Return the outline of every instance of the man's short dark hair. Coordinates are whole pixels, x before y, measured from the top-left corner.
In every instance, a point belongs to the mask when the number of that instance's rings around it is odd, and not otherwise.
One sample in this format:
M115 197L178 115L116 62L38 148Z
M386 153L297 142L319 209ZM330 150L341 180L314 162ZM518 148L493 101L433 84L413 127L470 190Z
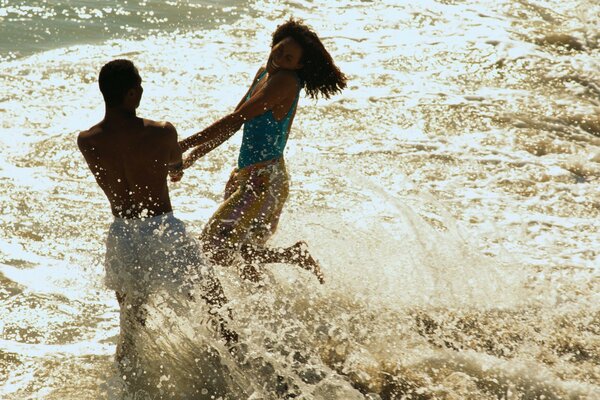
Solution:
M118 59L109 62L102 67L99 76L99 86L107 106L112 107L121 105L128 90L136 87L141 84L141 79L138 71L133 62L123 59Z

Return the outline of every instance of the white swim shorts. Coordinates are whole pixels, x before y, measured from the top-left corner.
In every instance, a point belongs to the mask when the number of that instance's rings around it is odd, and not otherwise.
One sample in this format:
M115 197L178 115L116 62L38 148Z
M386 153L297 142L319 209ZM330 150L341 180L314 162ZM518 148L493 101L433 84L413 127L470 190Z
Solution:
M192 284L206 274L212 274L212 268L203 261L198 245L195 240L187 236L184 224L171 213L167 213L156 217L141 219L130 219L116 218L110 227L106 243L106 251L105 266L106 272L105 283L111 289L123 294L132 294L136 296L145 296L158 289L166 289L170 291L182 292L191 290Z

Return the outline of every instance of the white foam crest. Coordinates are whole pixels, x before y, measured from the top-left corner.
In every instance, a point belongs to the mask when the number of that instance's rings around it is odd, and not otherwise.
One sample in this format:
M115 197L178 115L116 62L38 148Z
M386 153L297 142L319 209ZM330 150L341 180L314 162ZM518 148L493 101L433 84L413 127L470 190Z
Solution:
M22 286L31 292L41 294L57 294L68 298L74 301L80 301L85 299L89 294L82 288L82 282L89 282L90 278L88 273L78 269L69 264L53 261L53 262L33 267L15 267L0 263L0 273L5 277Z
M24 343L11 340L6 340L0 339L0 350L9 353L16 353L23 357L32 358L36 358L52 356L72 356L76 357L90 355L104 356L113 354L114 350L114 346L110 344L104 344L93 341L83 341L75 343L61 344Z

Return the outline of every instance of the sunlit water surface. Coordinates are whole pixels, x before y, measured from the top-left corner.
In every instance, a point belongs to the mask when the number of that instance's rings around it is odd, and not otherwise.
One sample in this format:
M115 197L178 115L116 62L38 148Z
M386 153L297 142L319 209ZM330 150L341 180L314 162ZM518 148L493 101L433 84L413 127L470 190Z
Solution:
M61 5L0 2L3 36L0 69L0 182L0 397L4 399L201 398L416 399L600 399L600 7L596 1L440 1L233 2L130 2L65 2ZM134 332L143 375L121 377L113 362L119 329L119 310L113 294L103 286L104 239L111 219L107 203L76 149L75 135L103 117L103 105L96 81L98 69L111 58L128 57L138 65L146 88L139 115L174 122L181 137L196 132L233 108L266 56L271 31L290 14L304 19L317 30L350 82L347 90L328 101L302 98L286 155L293 183L274 246L305 239L322 264L328 282L322 287L307 273L282 265L270 266L265 287L242 282L234 269L218 270L234 311L234 327L240 334L242 360L234 360L206 326L206 313L201 304L180 304L163 292L152 298L146 328ZM171 191L176 213L196 236L217 206L241 140L240 135L200 161ZM126 389L126 380L143 382L135 389Z

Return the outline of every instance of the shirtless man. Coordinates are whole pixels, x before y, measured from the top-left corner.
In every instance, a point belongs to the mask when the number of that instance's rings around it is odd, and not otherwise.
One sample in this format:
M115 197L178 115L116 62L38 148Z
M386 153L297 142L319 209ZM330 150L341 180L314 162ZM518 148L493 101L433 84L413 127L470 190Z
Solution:
M227 302L220 284L213 274L211 269L203 263L196 243L187 236L183 223L173 216L166 177L170 174L173 181L182 177L182 153L177 141L177 131L170 122L158 122L137 117L136 110L140 103L143 91L141 77L132 62L127 60L113 60L102 67L99 77L99 84L106 106L104 119L86 131L80 133L77 140L78 146L97 182L109 200L114 220L110 228L106 245L106 285L115 291L121 310L121 337L117 352L117 361L121 359L133 344L124 332L124 325L136 321L144 325L143 306L147 297L153 290L164 288L171 289L191 297L192 281L198 282L202 289L201 297L209 304L214 313ZM224 327L223 319L218 317L222 336L229 342L236 339L235 334Z

